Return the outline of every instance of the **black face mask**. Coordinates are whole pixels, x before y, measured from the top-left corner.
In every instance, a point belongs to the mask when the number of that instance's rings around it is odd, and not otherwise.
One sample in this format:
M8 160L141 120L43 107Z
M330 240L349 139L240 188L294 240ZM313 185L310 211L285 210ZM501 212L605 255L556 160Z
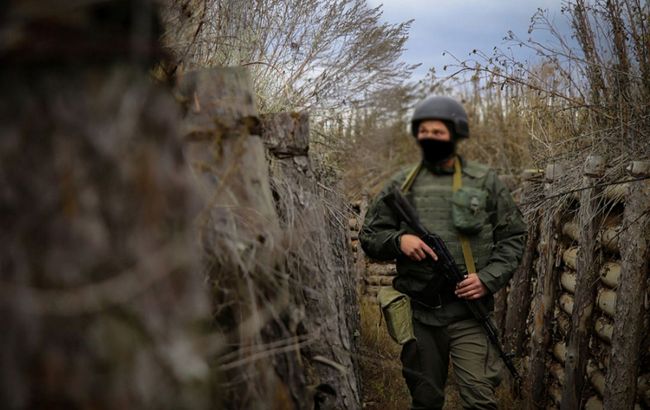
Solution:
M432 139L417 140L421 148L424 161L433 164L439 163L451 157L455 152L455 143L451 141L443 141Z

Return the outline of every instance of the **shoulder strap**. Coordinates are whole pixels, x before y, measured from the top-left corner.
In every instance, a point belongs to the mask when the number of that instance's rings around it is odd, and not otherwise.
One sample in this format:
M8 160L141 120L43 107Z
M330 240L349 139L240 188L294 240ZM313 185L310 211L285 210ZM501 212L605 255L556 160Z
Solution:
M475 273L476 271L474 260L469 240L463 233L459 233L459 238L461 245L466 267L468 273ZM455 192L462 187L462 170L460 161L457 156L454 161L454 172L452 184L452 191Z
M407 177L403 183L401 187L401 192L405 193L409 191L419 172L421 170L422 164L420 161L409 173Z

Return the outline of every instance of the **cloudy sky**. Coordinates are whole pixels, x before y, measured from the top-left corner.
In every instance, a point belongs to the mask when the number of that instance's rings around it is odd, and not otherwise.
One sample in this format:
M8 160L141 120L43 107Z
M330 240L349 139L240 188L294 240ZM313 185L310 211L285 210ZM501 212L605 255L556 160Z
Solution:
M434 67L438 77L450 74L452 69L443 70L443 66L455 63L451 57L442 55L445 50L462 60L468 58L471 51L476 48L490 55L495 46L506 50L509 45L503 40L510 29L521 39L527 39L531 18L538 8L545 9L559 31L566 36L570 35L569 23L561 10L564 0L367 0L371 7L382 5L383 18L386 22L397 23L413 19L409 38L403 58L408 63L423 63L415 74L416 78L422 77L430 67ZM520 59L535 59L530 51L514 46L512 51ZM532 33L535 39L545 42L553 41L547 30L537 30Z

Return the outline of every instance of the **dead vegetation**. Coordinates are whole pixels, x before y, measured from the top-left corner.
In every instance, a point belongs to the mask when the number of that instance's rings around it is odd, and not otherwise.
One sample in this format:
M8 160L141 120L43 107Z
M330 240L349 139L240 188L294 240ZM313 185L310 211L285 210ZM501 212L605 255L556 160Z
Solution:
M394 410L406 408L410 402L410 396L402 375L399 357L401 348L389 337L377 303L373 300L365 298L360 302L361 325L360 374L363 381L363 408L381 410Z
M650 78L649 74L650 52L647 40L649 7L647 3L631 0L593 2L569 1L563 9L564 16L570 21L577 44L561 36L542 9L533 17L531 28L548 30L556 37L555 45L518 39L510 32L509 38L513 45L531 48L539 57L537 63L532 65L514 60L505 53L497 49L492 56L475 51L477 58L459 63L460 70L472 72L479 84L467 98L479 101L477 109L482 113L503 112L502 106L508 109L497 119L524 136L517 145L524 145L531 161L527 166L539 168L551 163L562 163L567 175L558 192L566 192L582 189L580 168L589 155L602 155L609 166L607 173L597 184L617 183L627 179L625 168L631 160L647 159L650 155L650 104ZM547 201L534 201L529 205L550 206ZM508 118L508 111L518 116Z
M412 68L399 60L407 35L410 22L393 25L380 22L381 8L370 8L364 0L339 0L326 2L319 0L258 0L251 2L212 0L185 0L171 3L166 15L167 31L165 42L175 54L175 62L166 69L169 73L199 67L230 66L243 66L250 70L261 113L285 111L309 111L313 118L334 109L343 109L351 103L374 91L398 84L409 75Z

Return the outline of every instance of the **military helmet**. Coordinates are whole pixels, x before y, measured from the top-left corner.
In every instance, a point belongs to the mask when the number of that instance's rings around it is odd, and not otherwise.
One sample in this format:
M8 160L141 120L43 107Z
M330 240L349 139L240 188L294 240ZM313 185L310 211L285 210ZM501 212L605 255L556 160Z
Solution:
M453 98L445 96L431 96L418 103L415 107L411 120L411 131L413 136L417 136L419 123L424 120L440 120L452 126L450 130L452 135L452 139L456 140L469 137L469 129L467 113L461 104Z

